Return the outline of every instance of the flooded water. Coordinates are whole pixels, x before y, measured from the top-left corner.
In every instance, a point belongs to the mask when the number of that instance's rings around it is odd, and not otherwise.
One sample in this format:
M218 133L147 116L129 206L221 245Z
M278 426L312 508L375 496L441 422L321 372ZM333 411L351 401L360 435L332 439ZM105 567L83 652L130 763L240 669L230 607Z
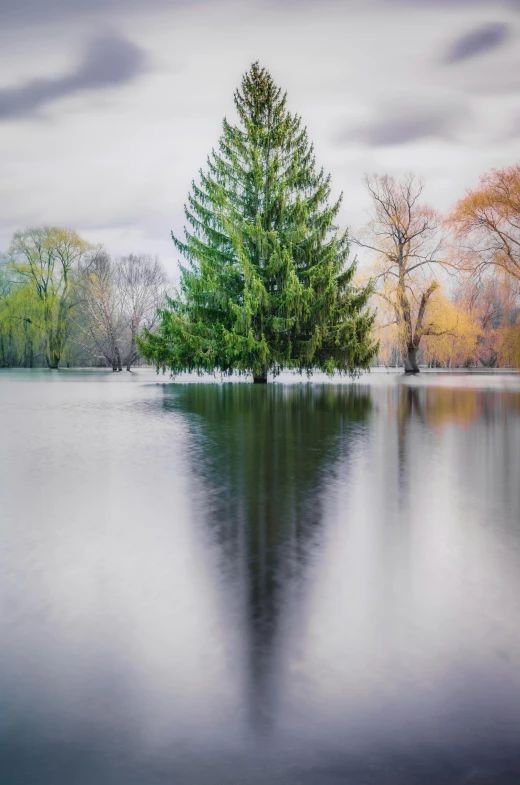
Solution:
M6 785L384 785L520 782L520 377L371 374L354 383L279 383L265 387L242 384L171 383L151 372L0 371L0 772Z

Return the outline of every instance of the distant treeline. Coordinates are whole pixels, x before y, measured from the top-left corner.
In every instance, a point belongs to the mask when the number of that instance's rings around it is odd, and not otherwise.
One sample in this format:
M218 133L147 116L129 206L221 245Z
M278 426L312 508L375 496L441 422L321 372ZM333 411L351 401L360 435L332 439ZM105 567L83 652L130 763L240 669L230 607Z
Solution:
M422 202L423 183L411 173L398 181L386 175L364 178L373 206L371 222L359 234L350 233L349 244L364 250L355 281L358 286L370 285L376 316L372 336L379 346L373 365L403 365L410 371L423 364L433 367L520 367L520 164L484 174L477 189L468 192L445 217ZM0 257L0 367L107 366L119 371L139 362L138 337L144 331L149 338L161 321L158 309L165 305L165 319L172 301L165 302L167 276L157 258L142 254L112 258L104 249L87 244L75 231L46 226L16 233L7 252ZM192 271L191 285L201 283ZM180 303L184 295L178 291L175 295Z
M142 254L113 258L104 250L86 242L74 231L54 227L30 228L15 234L9 249L0 259L0 367L47 367L54 369L60 366L108 366L115 370L130 369L139 359L136 340L142 328L153 329L158 317L158 308L163 303L167 277L157 258Z

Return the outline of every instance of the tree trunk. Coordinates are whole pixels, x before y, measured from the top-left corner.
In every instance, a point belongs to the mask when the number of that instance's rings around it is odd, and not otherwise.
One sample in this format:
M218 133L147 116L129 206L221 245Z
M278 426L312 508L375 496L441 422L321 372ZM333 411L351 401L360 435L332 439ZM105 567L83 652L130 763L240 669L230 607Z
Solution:
M409 345L407 349L407 352L404 358L404 367L405 373L419 373L419 368L417 364L417 350L415 346Z
M122 366L121 355L119 349L120 348L116 346L115 348L115 352L117 364L117 369L118 371L122 371Z
M136 344L135 333L132 329L130 346L129 351L127 357L126 368L127 372L131 370L131 366L134 360L135 355L136 351Z
M268 380L268 371L267 367L264 367L261 374L259 375L254 375L253 380L254 384L266 384Z
M45 313L44 317L46 325L47 334L48 350L46 354L47 363L50 369L58 369L64 350L66 334L66 303L63 296L59 303L58 313L55 323L53 319L52 311L48 303L45 304Z
M49 346L45 353L48 368L53 370L58 369L61 357L61 353L59 345L54 338L54 336L52 336L49 342Z
M407 299L403 292L402 297L403 301L406 300L408 310L403 315L405 323L407 327L407 352L404 358L404 367L405 373L419 373L419 368L417 364L417 351L419 347L421 339L426 332L424 322L427 305L431 296L439 287L438 281L433 281L428 288L422 295L415 328L413 332L410 312Z

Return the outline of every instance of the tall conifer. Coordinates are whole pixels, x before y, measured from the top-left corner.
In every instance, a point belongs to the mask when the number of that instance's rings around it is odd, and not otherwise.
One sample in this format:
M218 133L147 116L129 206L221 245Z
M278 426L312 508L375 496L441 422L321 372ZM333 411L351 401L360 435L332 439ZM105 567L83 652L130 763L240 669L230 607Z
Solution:
M268 371L277 374L282 368L349 372L368 367L376 349L370 338L373 316L366 308L370 290L353 286L355 263L348 264L349 245L347 235L338 236L334 223L342 200L329 204L331 178L316 168L314 152L300 118L287 112L285 94L277 87L268 71L254 63L234 95L239 123L233 126L224 118L218 153L213 149L198 183L193 182L184 214L191 229L184 229L184 239L171 238L188 264L181 267L180 288L161 313L161 325L157 334L147 333L140 347L145 357L174 372L195 371L252 373L256 382L266 382Z

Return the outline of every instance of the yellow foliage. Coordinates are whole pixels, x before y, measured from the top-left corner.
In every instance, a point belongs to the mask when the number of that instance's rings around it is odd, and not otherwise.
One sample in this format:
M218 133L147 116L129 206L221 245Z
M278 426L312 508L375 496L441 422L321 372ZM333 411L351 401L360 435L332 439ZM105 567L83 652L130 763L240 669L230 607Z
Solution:
M477 322L465 308L449 300L439 289L431 299L429 314L429 326L423 340L424 360L429 363L437 362L442 366L452 367L462 365L473 360L481 331Z
M498 365L504 367L520 367L520 315L514 325L505 325L497 330L495 347L497 353Z
M41 303L29 285L14 287L11 292L0 300L0 334L8 335L14 352L21 356L29 346L34 353L38 350L40 340L42 319L42 310Z
M459 304L450 301L439 286L430 298L426 319L425 330L421 344L425 363L438 363L442 366L459 366L468 363L476 362L477 348L481 332L477 319L465 308L463 303ZM386 365L392 364L397 352L403 351L403 330L395 318L395 309L392 304L392 292L389 286L387 291L383 290L385 296L379 300L375 328L375 336L380 342L378 357Z
M448 388L427 388L425 392L426 399L425 404L425 419L432 428L437 431L442 431L446 425L454 423L460 426L469 426L481 413L481 397L476 390L456 390Z

